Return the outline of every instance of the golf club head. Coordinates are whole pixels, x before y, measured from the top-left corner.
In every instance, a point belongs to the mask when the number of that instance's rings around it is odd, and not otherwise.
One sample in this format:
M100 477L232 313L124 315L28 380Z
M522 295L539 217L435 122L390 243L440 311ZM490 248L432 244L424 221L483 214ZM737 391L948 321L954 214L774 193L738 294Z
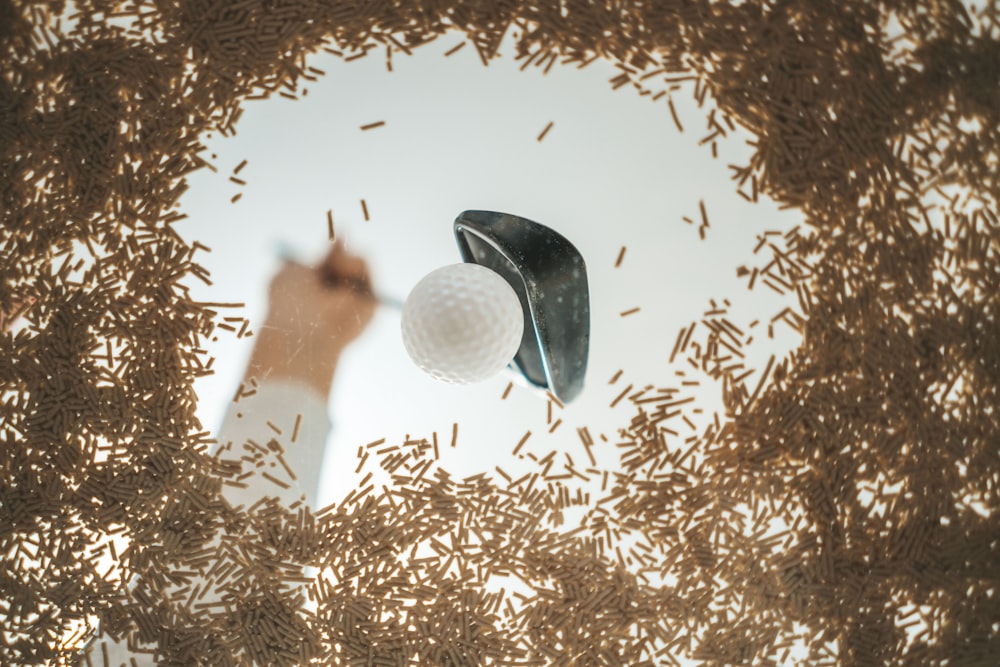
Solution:
M551 392L562 402L572 401L582 391L588 360L590 324L588 283L585 264L581 254L566 238L546 226L516 215L487 211L464 211L454 221L454 231L463 261L479 264L496 272L510 284L521 302L525 325L521 343L513 362L528 382Z

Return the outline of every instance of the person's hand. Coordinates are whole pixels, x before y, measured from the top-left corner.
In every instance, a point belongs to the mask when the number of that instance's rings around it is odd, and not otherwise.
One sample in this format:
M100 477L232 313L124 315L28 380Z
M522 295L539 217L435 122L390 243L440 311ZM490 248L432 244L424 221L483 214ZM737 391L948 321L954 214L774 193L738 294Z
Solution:
M247 375L260 379L271 377L298 380L309 384L322 396L328 396L336 363L343 349L363 332L374 315L376 300L372 292L366 264L361 258L347 253L342 243L337 242L317 268L287 261L272 280L269 289L268 314L251 357Z
M296 332L303 339L309 338L314 343L324 342L340 350L360 335L372 319L376 304L371 288L367 267L363 259L347 252L338 240L318 267L311 267L287 260L270 284L267 326Z

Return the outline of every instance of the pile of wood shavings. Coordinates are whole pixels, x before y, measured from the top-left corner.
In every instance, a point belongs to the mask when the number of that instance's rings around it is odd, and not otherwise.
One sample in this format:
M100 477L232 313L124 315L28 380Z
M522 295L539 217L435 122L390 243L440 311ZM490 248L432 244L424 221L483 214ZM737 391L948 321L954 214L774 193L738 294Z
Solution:
M1000 653L999 390L1000 45L997 7L971 11L959 2L717 3L383 3L376 6L287 1L256 4L195 0L176 4L83 2L63 21L65 5L0 2L0 211L0 312L27 318L0 338L3 400L0 422L0 664L74 663L96 620L105 634L157 652L162 664L654 665L686 657L707 664L784 664L803 646L808 664L987 664ZM748 271L749 283L797 293L798 311L760 314L761 322L798 328L803 345L758 372L738 360L754 329L715 306L676 339L674 360L688 363L679 385L623 392L636 411L620 434L621 469L601 471L537 456L539 471L519 480L484 474L457 481L439 467L432 443L411 440L377 456L393 485L365 485L332 508L229 507L218 493L240 466L205 453L210 436L197 421L192 381L212 368L201 347L227 311L189 299L186 283L209 278L195 260L200 247L174 232L186 175L206 165L198 138L210 131L233 133L244 99L295 94L321 73L308 67L308 55L322 48L349 60L372 53L405 54L448 30L462 31L486 63L512 31L523 67L581 66L603 57L621 69L610 85L648 95L680 129L671 97L693 94L709 118L708 145L739 124L757 137L749 164L731 166L738 187L804 211L808 227L757 248L772 260ZM718 382L727 410L710 418L684 395L685 382ZM219 602L201 603L193 583L206 577L223 593ZM587 508L580 525L562 525L568 507ZM571 486L583 479L600 480L592 495ZM303 583L302 565L314 565L320 575Z

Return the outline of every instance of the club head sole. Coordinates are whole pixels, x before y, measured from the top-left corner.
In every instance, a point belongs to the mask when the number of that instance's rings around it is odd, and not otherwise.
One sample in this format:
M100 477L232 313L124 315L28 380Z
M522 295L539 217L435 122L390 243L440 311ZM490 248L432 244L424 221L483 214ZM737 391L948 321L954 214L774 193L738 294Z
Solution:
M572 401L583 389L589 351L590 321L589 288L585 263L581 254L564 236L541 224L512 214L487 211L468 210L461 213L454 222L454 231L463 261L477 263L498 273L511 285L521 302L525 320L523 337L513 363L530 384L550 391L562 402Z

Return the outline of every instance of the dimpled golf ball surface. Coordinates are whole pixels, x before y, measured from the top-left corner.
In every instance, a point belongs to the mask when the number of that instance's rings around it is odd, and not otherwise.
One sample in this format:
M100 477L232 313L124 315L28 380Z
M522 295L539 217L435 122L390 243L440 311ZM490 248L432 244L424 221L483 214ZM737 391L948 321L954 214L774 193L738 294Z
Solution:
M482 381L498 373L512 360L520 345L524 324L521 304L512 287L499 274L477 264L461 263L438 268L425 276L413 289L403 307L401 328L405 348L418 367L437 379L448 383L464 384Z

